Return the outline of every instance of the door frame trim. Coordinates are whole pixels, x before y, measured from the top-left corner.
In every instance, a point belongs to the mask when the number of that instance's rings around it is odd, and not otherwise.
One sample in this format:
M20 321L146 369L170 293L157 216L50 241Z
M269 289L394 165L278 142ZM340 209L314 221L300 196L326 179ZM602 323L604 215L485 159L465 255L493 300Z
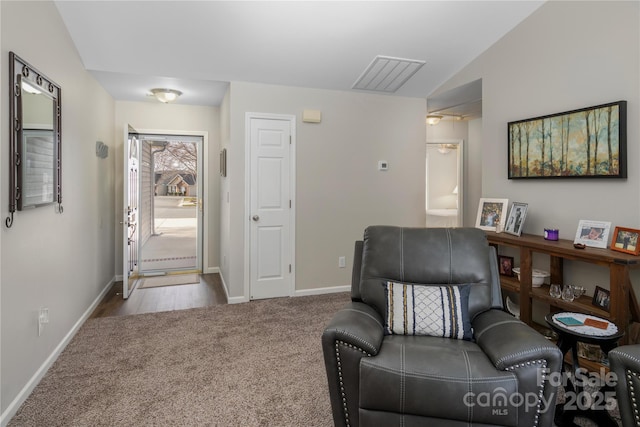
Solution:
M250 271L251 261L251 214L250 210L251 206L251 132L250 125L251 119L265 119L289 121L290 127L291 137L289 165L290 167L290 188L291 208L289 213L290 241L290 259L291 269L289 287L289 296L294 296L296 287L296 270L295 259L296 253L295 246L296 202L295 198L296 192L296 116L292 115L265 113L245 112L245 169L244 178L245 182L244 247L244 301L251 301L251 292L250 287L251 275Z
M200 250L197 256L202 258L200 261L202 274L209 273L212 268L208 263L209 255L209 247L208 230L210 230L210 224L208 204L210 203L206 188L209 181L209 166L208 162L209 150L209 131L187 131L154 129L136 129L139 134L199 136L203 138L202 143L202 154L198 160L200 166L202 170L202 185L198 185L198 192L203 200L202 230L199 230L197 238Z

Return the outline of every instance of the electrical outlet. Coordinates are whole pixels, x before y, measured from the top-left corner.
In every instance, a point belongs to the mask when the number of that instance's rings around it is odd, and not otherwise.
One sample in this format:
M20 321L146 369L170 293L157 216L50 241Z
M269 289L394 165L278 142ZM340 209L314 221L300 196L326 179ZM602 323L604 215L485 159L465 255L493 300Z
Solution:
M45 307L46 308L40 308L38 315L38 336L42 336L41 335L44 329L44 325L49 323L49 309Z
M344 256L340 256L338 262L339 268L345 268L346 266L346 257Z

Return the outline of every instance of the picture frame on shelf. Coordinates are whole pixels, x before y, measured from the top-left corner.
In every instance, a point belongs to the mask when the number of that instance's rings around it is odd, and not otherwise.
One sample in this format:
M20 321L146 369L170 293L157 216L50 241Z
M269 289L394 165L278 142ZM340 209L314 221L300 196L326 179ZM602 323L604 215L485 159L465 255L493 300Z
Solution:
M610 300L610 291L601 287L596 286L593 297L592 302L593 305L609 312Z
M499 274L503 276L512 277L514 276L513 270L514 262L514 258L510 256L498 255Z
M640 254L640 246L637 244L640 237L640 230L616 226L613 233L610 248L612 250L626 253L637 256Z
M479 203L476 224L476 228L489 231L498 231L498 227L505 224L508 205L508 199L492 198L481 198Z
M527 213L528 203L514 202L513 203L509 212L504 230L507 233L519 236L521 235Z
M587 246L606 249L609 239L609 235L611 226L611 222L584 220L580 220L579 222L574 241L575 244L583 244Z

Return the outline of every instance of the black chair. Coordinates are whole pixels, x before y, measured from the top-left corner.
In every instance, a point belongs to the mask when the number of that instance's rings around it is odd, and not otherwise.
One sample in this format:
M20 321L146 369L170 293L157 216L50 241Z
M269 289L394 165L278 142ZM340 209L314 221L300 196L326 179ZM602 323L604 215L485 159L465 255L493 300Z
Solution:
M335 426L489 426L551 426L553 421L557 387L546 379L549 372L560 372L562 357L559 349L536 331L502 310L502 300L495 249L488 245L483 231L470 228L437 228L427 229L374 226L366 229L363 242L357 242L352 283L352 302L336 314L323 333L322 342Z
M608 356L611 368L617 377L615 389L620 414L624 427L640 426L640 410L638 401L640 398L640 345L635 344L618 347L609 352Z

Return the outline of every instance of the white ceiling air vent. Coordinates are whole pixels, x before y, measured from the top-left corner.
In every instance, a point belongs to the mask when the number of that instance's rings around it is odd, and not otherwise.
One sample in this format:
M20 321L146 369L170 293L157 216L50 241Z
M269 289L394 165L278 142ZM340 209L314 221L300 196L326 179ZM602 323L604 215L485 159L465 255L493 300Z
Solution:
M352 86L353 89L392 93L396 91L424 65L425 61L382 56L378 54Z

